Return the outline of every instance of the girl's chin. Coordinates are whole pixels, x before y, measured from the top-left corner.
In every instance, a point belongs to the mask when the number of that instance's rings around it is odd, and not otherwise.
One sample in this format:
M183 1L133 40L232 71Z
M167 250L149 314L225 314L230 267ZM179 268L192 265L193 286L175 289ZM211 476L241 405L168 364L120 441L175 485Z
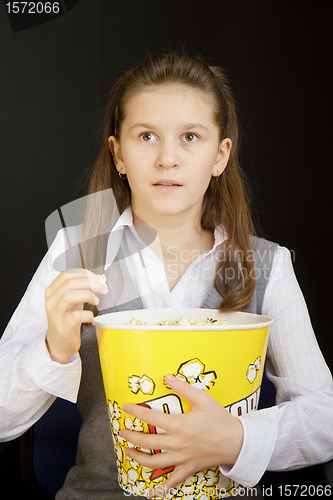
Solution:
M138 203L138 200L134 201L133 206L133 211L138 219L144 220L148 222L161 217L166 218L171 217L173 218L179 216L186 217L186 213L193 220L196 216L201 217L202 200L198 200L197 203L183 203L187 200L181 199L166 200L162 195L160 198L151 199L148 203Z
M163 218L164 219L174 219L177 217L182 217L185 222L187 213L192 221L195 214L193 210L190 210L186 207L175 207L174 205L171 207L163 207L159 206L150 211L149 218L151 220L155 220ZM201 212L199 210L199 218Z

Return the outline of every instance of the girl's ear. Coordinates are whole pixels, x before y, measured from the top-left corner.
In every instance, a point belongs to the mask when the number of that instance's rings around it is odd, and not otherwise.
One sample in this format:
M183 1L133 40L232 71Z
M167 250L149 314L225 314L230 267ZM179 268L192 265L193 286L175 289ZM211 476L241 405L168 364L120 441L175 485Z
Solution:
M118 140L114 136L110 136L108 139L109 147L111 154L112 154L115 165L118 172L121 173L125 174L126 172L123 160L122 159L120 144Z
M231 148L232 146L232 142L230 138L225 138L220 144L215 164L213 169L212 176L217 177L223 172L227 165L230 155Z

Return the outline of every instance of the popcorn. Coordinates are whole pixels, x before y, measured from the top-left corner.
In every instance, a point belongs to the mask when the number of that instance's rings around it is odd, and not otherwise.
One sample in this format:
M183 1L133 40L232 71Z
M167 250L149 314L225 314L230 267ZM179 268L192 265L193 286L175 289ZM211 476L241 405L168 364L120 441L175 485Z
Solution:
M107 280L105 274L101 275L97 274L99 283L103 284L103 285L107 286Z
M199 319L192 321L190 317L183 316L179 318L168 319L157 323L151 326L207 326L214 325L212 326L225 325L231 325L234 323L229 323L222 317L218 319L211 318ZM126 324L130 325L139 326L148 325L148 322L143 322L138 319L133 318Z
M137 319L132 318L129 322L125 324L137 326L144 325L148 325L148 322L143 323L143 322Z

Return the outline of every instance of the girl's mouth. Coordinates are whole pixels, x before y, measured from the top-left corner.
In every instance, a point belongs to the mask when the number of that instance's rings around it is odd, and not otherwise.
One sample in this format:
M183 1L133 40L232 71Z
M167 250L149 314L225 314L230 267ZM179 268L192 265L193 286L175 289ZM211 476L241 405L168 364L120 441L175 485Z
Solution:
M176 181L171 179L162 179L152 185L159 187L157 186L170 187L178 187L182 186Z
M160 186L180 186L179 184L169 183L158 183L153 185Z
M182 186L174 181L166 181L162 180L157 183L153 184L153 186L157 188L160 191L172 191L176 190Z

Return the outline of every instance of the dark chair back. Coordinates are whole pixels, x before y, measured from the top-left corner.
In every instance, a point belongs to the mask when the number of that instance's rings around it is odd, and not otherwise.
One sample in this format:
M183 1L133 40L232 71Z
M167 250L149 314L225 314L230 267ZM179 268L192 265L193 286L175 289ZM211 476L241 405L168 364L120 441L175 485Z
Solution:
M22 437L22 472L27 485L37 498L44 499L52 499L62 486L69 470L75 463L78 438L82 422L82 418L75 404L58 397L48 410Z

